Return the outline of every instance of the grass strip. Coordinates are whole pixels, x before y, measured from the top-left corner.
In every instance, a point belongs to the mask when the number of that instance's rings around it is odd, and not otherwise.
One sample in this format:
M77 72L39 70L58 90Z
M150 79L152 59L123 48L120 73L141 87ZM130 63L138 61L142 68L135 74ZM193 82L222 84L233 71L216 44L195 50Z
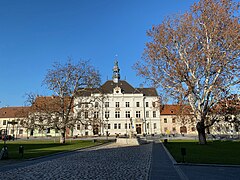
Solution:
M212 164L223 164L236 165L240 165L240 141L213 141L209 142L205 145L200 145L197 141L191 140L171 140L167 142L169 143L164 144L165 146L177 162L183 162L183 157L181 154L181 148L186 148L186 156L184 156L184 161L187 163L191 163Z
M9 159L22 159L21 154L19 154L19 146L23 146L24 148L24 159L34 158L52 154L62 152L72 151L78 149L95 146L101 144L105 143L107 141L102 140L94 142L91 140L73 140L71 141L67 140L65 144L62 144L58 142L54 142L53 140L19 140L15 141L8 141L7 144L9 156ZM0 144L0 148L1 147L3 147L3 143L2 142L2 146Z

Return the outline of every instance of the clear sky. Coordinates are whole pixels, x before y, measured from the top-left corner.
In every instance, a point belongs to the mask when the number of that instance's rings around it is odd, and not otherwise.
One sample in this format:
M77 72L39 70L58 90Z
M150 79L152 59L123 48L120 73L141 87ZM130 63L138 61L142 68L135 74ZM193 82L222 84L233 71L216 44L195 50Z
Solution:
M115 56L117 53L121 72L121 79L125 79L136 88L144 81L140 77L136 77L136 73L132 68L133 64L140 59L147 41L146 31L151 28L153 24L160 24L166 16L185 12L197 0L6 0L0 0L0 103L0 107L7 106L23 106L25 101L24 93L33 92L42 95L52 95L41 83L48 69L50 69L54 61L64 63L70 57L75 61L82 59L90 60L93 65L100 71L103 82L112 77L112 72Z

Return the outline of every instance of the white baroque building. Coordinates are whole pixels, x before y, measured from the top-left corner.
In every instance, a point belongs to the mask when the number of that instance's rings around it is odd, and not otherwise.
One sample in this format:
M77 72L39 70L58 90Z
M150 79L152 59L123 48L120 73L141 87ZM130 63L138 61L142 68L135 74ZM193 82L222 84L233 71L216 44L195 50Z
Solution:
M99 88L80 89L78 95L75 99L75 104L74 113L78 116L80 120L78 124L76 124L73 134L76 136L97 135L128 135L159 134L161 133L160 129L160 116L158 96L157 92L155 88L135 88L126 81L124 80L120 80L120 71L117 60L115 63L113 70L113 79L107 81Z

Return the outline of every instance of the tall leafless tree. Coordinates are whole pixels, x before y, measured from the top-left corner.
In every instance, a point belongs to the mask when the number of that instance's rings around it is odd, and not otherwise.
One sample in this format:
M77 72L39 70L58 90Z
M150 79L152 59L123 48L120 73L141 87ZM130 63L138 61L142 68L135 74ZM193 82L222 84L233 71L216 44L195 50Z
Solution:
M65 143L65 139L66 129L71 127L75 124L75 120L72 112L75 105L74 103L74 99L79 91L79 89L91 88L98 87L100 83L100 75L98 71L87 61L82 60L75 64L71 60L67 60L69 61L64 65L57 63L54 64L52 69L49 69L43 82L49 90L51 90L55 93L56 97L57 105L60 105L55 118L49 120L57 126L61 133L61 141L59 142Z
M152 39L146 45L145 51L141 62L137 62L134 67L140 75L151 81L156 85L160 85L164 90L175 98L183 97L186 98L192 109L195 115L200 145L206 143L205 129L212 125L217 120L213 118L206 124L206 120L211 108L223 98L227 91L231 92L231 87L235 86L239 86L240 65L239 61L240 49L239 5L231 0L202 0L194 4L189 11L182 15L178 15L170 18L166 18L160 25L153 26L146 34Z

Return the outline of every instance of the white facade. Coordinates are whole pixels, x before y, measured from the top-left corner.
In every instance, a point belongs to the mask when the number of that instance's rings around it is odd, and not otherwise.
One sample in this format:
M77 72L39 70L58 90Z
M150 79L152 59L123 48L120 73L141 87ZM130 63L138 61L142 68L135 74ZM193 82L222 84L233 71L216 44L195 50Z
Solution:
M74 130L74 135L82 136L89 135L107 135L107 131L109 135L129 135L136 134L134 135L149 134L160 134L160 114L158 100L158 96L155 88L134 88L127 82L120 79L118 64L119 63L115 62L113 77L113 79L106 82L98 89L90 89L87 95L83 93L75 98L75 105L74 113L82 112L82 117L83 117L81 122L85 122L86 124L82 123L77 124ZM99 116L95 116L95 121L99 124L90 123L90 125L86 125L88 122L83 120L84 112L88 111L88 114L92 114L92 121L94 121L94 112ZM92 108L91 110L87 109L83 111L85 102L89 102L88 109L90 105ZM96 107L96 102L98 102Z
M98 134L104 135L107 131L111 135L122 135L127 134L128 136L131 132L134 134L144 134L142 133L151 134L160 134L160 115L159 108L157 108L158 96L147 97L140 93L138 94L125 94L118 92L120 93L106 94L104 95L105 97L103 101L98 103L100 107L97 109L99 121L97 122L103 122L99 124ZM89 126L86 130L85 125L81 125L75 128L74 134L82 136L83 135L93 135L93 130L92 132L93 127ZM77 104L82 101L83 97L79 97L75 99L75 103ZM74 111L77 112L81 111L80 107L76 106ZM91 96L101 96L101 94L95 94ZM152 106L155 102L155 107Z

